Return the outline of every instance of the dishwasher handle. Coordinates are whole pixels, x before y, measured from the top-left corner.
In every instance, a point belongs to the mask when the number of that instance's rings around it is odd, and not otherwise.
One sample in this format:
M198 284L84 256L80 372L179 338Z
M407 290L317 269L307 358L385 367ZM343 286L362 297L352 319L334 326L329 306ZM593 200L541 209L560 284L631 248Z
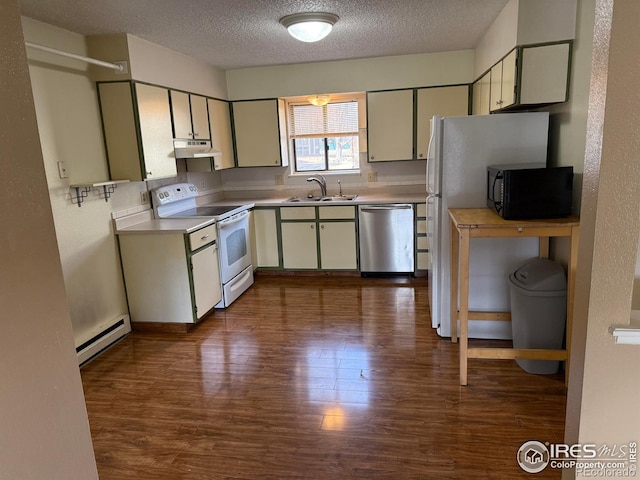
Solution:
M389 205L385 206L376 206L360 207L360 211L365 212L372 212L384 210L402 210L413 209L412 205Z

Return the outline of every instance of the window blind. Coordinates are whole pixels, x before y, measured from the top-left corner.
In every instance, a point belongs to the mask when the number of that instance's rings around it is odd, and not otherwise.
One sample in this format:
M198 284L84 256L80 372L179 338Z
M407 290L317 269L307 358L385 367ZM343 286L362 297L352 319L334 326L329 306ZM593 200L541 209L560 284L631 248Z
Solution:
M324 106L316 106L309 104L289 104L289 134L290 138L318 138L338 136L358 135L358 101L350 101L346 102L330 103Z

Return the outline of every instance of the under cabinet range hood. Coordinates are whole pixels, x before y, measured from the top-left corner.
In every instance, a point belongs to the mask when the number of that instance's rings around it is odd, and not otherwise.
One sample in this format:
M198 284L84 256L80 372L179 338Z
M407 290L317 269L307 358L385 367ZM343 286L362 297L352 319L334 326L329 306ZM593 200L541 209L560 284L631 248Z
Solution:
M175 158L203 158L214 157L222 155L222 152L213 148L210 141L204 140L174 140L174 146Z

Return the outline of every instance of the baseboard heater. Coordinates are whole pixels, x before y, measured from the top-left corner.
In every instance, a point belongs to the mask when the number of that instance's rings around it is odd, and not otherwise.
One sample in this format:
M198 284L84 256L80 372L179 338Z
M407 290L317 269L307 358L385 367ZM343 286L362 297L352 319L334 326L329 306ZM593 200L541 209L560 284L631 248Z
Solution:
M117 317L107 324L106 328L102 328L100 332L76 348L79 365L82 366L122 338L131 331L131 327L129 315L121 315L123 316Z

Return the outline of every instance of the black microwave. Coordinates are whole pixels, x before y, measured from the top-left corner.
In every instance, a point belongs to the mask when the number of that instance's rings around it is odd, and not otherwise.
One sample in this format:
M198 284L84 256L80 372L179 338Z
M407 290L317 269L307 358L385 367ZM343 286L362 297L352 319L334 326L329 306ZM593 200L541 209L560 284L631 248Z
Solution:
M542 164L527 164L495 165L487 167L487 206L505 219L517 219L556 218L570 216L572 207L573 167L546 167Z

